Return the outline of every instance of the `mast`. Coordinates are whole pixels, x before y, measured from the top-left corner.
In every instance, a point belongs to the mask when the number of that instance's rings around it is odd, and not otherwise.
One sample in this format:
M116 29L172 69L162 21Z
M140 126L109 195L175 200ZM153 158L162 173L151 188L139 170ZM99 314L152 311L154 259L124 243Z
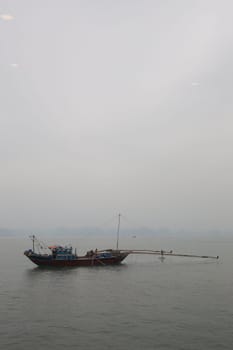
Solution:
M117 241L116 248L118 251L119 243L119 239L120 225L121 214L119 213L118 217L118 221L117 234Z
M35 246L34 248L35 235L32 235L33 248L33 252L34 254Z

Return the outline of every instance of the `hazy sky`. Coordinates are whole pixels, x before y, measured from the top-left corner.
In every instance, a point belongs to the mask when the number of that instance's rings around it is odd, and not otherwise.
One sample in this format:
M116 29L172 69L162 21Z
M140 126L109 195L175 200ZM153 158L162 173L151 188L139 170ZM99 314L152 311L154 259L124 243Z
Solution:
M72 227L96 225L121 212L140 226L163 227L192 230L233 229L233 2L225 0L17 0L0 0L0 172L0 226L8 228L53 227L63 226Z

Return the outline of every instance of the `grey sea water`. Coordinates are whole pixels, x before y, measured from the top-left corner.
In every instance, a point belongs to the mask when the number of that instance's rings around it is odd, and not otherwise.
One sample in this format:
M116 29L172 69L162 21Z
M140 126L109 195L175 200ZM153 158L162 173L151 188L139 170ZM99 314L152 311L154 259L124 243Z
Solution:
M178 252L220 255L220 261L169 257L162 262L155 256L129 256L122 265L114 267L66 268L54 270L37 268L23 256L23 251L31 246L31 242L26 238L0 238L0 349L8 350L75 349L118 349L137 350L162 349L166 350L233 349L233 240L213 239L163 239L147 237L133 239L129 237L120 243L122 248L154 248L173 249ZM93 248L107 248L113 243L105 238L93 237L85 238L73 237L60 238L51 240L47 243L71 243L81 251Z

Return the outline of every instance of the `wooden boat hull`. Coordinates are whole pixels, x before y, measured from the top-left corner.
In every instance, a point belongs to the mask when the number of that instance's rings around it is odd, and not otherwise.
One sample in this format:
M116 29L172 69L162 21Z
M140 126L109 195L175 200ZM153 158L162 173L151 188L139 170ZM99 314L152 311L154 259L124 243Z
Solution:
M121 263L128 255L128 253L120 253L114 256L108 257L104 257L100 258L93 256L95 257L85 257L87 256L80 257L70 260L57 260L52 258L54 257L50 256L45 256L37 254L27 254L27 250L24 254L35 264L42 267L66 267L97 266L116 265Z

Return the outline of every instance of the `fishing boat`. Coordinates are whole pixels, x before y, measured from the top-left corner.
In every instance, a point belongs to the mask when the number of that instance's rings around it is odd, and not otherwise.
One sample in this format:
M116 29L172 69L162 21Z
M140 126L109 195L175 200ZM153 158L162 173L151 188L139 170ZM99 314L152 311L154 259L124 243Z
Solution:
M28 258L35 264L39 266L52 267L93 266L99 266L114 265L119 264L128 256L130 252L126 251L122 251L118 249L114 250L113 249L97 250L97 249L88 251L85 255L81 256L77 256L76 248L74 252L71 246L62 246L58 245L52 246L46 246L41 242L39 242L34 234L31 238L33 243L32 249L26 250L23 254ZM37 246L37 252L35 247Z
M220 258L217 256L199 255L175 253L171 249L170 251L145 249L141 250L129 249L119 249L119 240L120 222L121 214L119 214L118 219L116 249L92 250L88 251L85 255L78 256L75 248L74 252L72 246L62 246L58 245L48 246L37 239L35 235L29 236L32 240L32 249L25 250L24 255L34 263L39 266L50 267L67 267L90 266L98 266L115 265L120 264L129 254L136 254L159 255L159 259L163 262L166 256L170 256L215 259Z
M216 256L200 255L188 254L174 253L171 249L170 251L160 250L150 250L146 249L142 250L127 250L113 249L97 250L97 249L88 251L85 255L81 256L77 255L76 248L73 252L72 246L63 246L65 247L59 245L47 246L36 238L34 234L31 238L33 243L32 249L28 249L23 254L35 264L41 267L67 267L90 266L97 266L116 265L121 263L127 256L131 254L135 254L158 255L162 263L166 256L186 257L197 258L217 259L220 257Z

